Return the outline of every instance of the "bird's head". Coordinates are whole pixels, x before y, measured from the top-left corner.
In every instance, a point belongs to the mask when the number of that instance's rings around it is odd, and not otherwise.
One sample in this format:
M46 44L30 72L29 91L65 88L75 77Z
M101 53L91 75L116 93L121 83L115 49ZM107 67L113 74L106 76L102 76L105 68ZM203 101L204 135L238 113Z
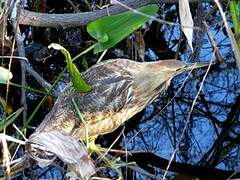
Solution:
M147 63L141 67L138 71L135 72L135 83L136 89L135 87L137 94L142 97L141 98L146 100L147 104L150 102L157 96L169 87L172 78L184 72L200 68L209 66L209 63L207 64L198 63L186 64L181 61L177 60L163 60L161 61Z

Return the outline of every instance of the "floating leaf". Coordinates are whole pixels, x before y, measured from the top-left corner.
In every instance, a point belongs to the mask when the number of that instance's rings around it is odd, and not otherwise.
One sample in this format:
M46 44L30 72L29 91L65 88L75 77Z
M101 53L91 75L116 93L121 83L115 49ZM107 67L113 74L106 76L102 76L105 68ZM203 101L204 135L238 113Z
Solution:
M90 35L98 41L94 49L94 53L97 53L105 50L114 46L119 42L126 37L131 33L140 27L149 20L150 16L152 16L156 14L158 10L158 6L156 5L149 5L140 8L135 11L130 11L116 15L104 17L99 19L92 22L87 26L87 30ZM138 11L138 13L135 12Z
M187 39L189 45L192 51L193 51L192 41L193 37L193 27L194 25L190 9L189 2L188 0L179 0L179 12L180 20L182 28L182 30L184 33Z
M1 67L0 68L0 83L6 84L8 81L8 80L12 79L13 75L12 74L8 69Z
M88 92L92 89L91 88L83 79L80 72L79 72L77 68L73 63L70 54L65 48L58 44L54 43L53 43L47 48L54 48L56 50L60 50L64 55L66 59L67 65L67 66L69 73L70 73L74 88L78 91L81 92Z

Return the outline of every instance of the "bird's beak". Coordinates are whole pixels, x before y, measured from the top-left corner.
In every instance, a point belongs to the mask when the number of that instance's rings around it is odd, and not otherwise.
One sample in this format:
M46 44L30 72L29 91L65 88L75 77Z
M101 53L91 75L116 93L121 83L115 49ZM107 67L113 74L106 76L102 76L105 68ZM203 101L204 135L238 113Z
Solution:
M177 70L177 74L180 74L187 71L193 71L191 70L207 67L213 65L214 63L209 64L211 63L190 63L188 64L187 64L181 68Z
M196 69L204 67L207 67L213 65L213 62L212 64L208 63L193 63L189 64L186 64L186 68L190 70L192 69Z

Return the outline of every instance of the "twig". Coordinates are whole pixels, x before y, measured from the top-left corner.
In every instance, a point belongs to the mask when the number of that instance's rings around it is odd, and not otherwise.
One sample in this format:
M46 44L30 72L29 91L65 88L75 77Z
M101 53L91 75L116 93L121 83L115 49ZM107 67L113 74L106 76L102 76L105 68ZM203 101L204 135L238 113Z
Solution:
M107 155L109 151L113 146L119 139L124 132L125 128L123 128L121 132L118 136L110 146L105 153L101 155L101 157L97 158L101 160Z
M237 170L233 171L235 172L231 174L227 179L227 180L231 180L234 176L240 172L240 169L238 167Z
M25 57L25 51L23 47L23 43L21 39L21 34L19 26L19 17L21 5L23 4L23 1L21 0L19 0L15 2L12 14L12 17L11 17L14 22L15 39L16 39L18 49L18 53L20 57ZM25 89L21 89L21 104L22 104L24 108L23 113L23 123L24 125L27 118L27 108L26 95L26 91ZM22 61L20 62L21 66L21 85L23 86L27 86L26 81L26 62L24 61Z
M6 135L2 133L0 133L0 139L7 139L5 140L13 142L23 145L25 145L25 142L21 140L16 139L10 136Z
M0 139L2 143L3 149L2 147L3 159L4 157L3 162L4 160L3 165L4 163L6 167L6 171L7 177L5 178L10 179L10 174L11 170L10 165L10 154L8 149L6 140L5 136L1 136L3 137L0 137Z
M12 163L12 161L14 161L15 156L16 156L21 145L22 144L18 144L17 148L15 150L14 154L12 155L10 163Z
M30 65L31 64L25 63L25 67L27 72L33 77L34 77L37 82L46 90L49 90L51 88L51 84L49 83L30 66ZM56 92L52 93L55 94L56 94Z
M186 163L173 161L172 164L171 168L171 172L176 173L190 175L191 177L195 177L195 179L211 179L212 176L216 179L227 179L234 171L223 170L221 169L211 167L203 166L196 164ZM159 156L153 152L148 152L141 151L137 152L130 152L132 155L128 157L132 160L130 161L136 161L138 165L138 166L147 168L148 167L163 169L167 166L168 162L168 159L162 158L164 157ZM179 177L179 179L185 179L180 177Z
M73 7L74 11L79 13L80 11L76 5L70 0L67 0L68 3Z
M221 64L223 61L220 53L214 40L210 32L207 24L206 21L203 21L203 25L204 25L209 39L212 47L213 48L215 52L215 56L219 64Z
M13 122L13 127L17 130L24 140L27 141L27 138L25 136L15 124Z
M102 60L106 53L108 49L107 49L103 51L101 55L97 61L98 64L101 60Z
M25 66L26 71L46 90L49 90L51 86L51 84L47 82L44 78L31 67L27 58L25 57L18 56L0 56L0 58L11 59L11 58L12 57L12 59L18 59L16 60L26 61ZM55 94L54 92L53 94Z
M205 31L194 31L193 34L194 43L194 47L193 52L190 57L190 62L194 62L199 60L200 59L200 55L201 49L203 45L203 38L204 40ZM205 16L204 16L205 14L203 6L203 3L199 2L198 4L197 11L195 16L194 21L195 26L202 27L202 22Z
M14 56L10 55L12 56L0 56L0 58L5 59L3 58L7 59L11 59L12 57L12 59L23 60L27 62L29 62L27 58L26 57Z
M17 25L17 31L16 33L18 34L15 34L18 48L19 55L22 57L25 57L25 51L23 47L23 42L21 40L21 33L19 28ZM25 125L25 122L27 118L27 109L26 94L26 90L22 88L21 91L22 91L21 96L21 103L24 107L23 114L23 122ZM21 82L22 86L27 86L26 79L26 62L24 61L22 61L20 62L21 66L21 71L22 69L21 78Z
M183 41L183 34L181 30L180 33L178 43L177 49L175 54L175 58L176 60L179 59L179 55L181 44Z
M81 25L79 24L85 25L94 20L108 15L108 12L104 9L100 10L96 11L79 13L65 14L57 14L37 13L25 10L22 10L20 16L20 24L27 25L42 27L52 27L56 28L61 27L65 28L70 27L75 27ZM124 3L127 7L132 8L136 8L141 7L148 4L152 4L156 3L156 0L126 0L128 1L124 1ZM128 9L117 4L108 8L109 10L109 14L113 15L116 14L127 11ZM162 0L163 3L176 3L179 1L177 0ZM199 2L199 0L189 0L189 2L194 3ZM206 0L200 0L204 2ZM208 0L212 2L214 0Z
M13 179L13 176L16 177L18 173L22 173L25 169L30 167L30 164L27 157L25 156L24 156L21 158L16 159L11 162L10 161L11 169L11 175ZM6 178L4 176L3 172L0 172L0 180L6 180Z
M12 59L14 58L12 58L14 50L14 46L15 46L16 39L14 38L11 49L11 54L8 66L9 73L11 71ZM8 99L9 90L10 82L9 75L11 74L8 73L7 83L6 94L6 99L5 97L6 101L6 107L3 108L7 109Z
M120 154L126 154L126 153L126 149L122 150L115 149L103 148L104 147L100 148L105 151L112 152ZM127 154L131 154L129 153L127 153Z

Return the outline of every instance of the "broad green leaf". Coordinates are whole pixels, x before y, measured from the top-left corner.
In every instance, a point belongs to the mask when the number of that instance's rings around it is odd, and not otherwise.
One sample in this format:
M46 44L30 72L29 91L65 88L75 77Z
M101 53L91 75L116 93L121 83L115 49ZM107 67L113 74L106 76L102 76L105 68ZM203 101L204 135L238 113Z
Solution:
M0 68L0 83L6 84L8 81L8 80L12 79L13 75L12 74L8 69L1 67Z
M0 122L0 132L2 132L4 128L5 128L9 125L14 122L17 117L21 114L24 108L23 107L19 109L10 115L4 120Z
M69 73L70 73L74 88L78 91L81 92L87 92L91 91L91 88L83 79L80 72L79 72L77 68L73 63L70 54L65 48L58 44L54 43L53 42L50 46L49 44L49 48L53 48L57 50L60 50L64 55L66 59L67 65L67 66Z
M114 46L119 42L129 35L131 33L140 27L149 20L150 16L151 16L155 15L158 10L158 6L156 5L149 5L140 8L136 10L140 13L136 13L135 11L130 11L116 15L104 17L92 22L88 24L87 29L88 33L94 38L98 41L94 49L94 53L97 53L105 50ZM145 16L141 15L143 14L147 15Z

